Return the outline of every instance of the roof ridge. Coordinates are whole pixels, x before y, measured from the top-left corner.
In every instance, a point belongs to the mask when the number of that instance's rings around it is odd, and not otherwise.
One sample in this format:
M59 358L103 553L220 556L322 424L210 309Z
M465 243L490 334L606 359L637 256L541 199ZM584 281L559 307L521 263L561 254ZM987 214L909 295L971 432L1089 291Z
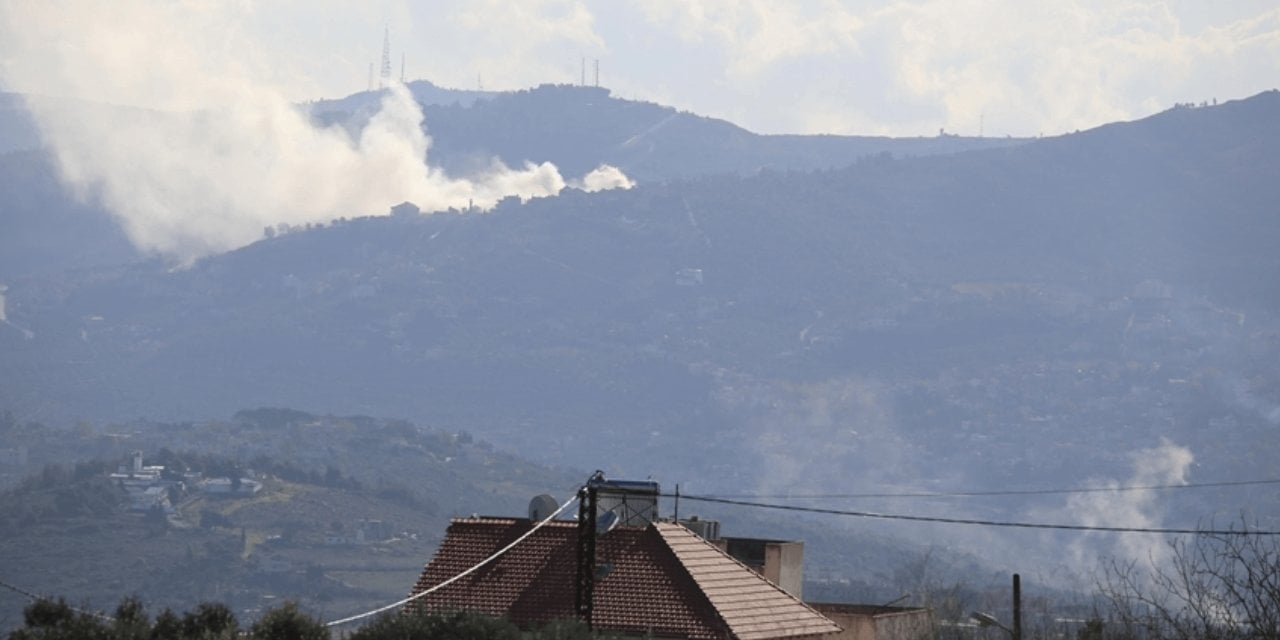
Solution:
M678 552L672 545L667 533L678 531L680 535L693 539L707 548L713 550L723 558L730 561L756 579L810 612L819 618L827 621L839 630L839 626L820 612L789 592L781 588L747 565L730 555L723 549L707 540L679 522L654 522L655 527L664 543L677 558L681 559L680 566L699 587L705 597L711 602L713 610L723 623L737 636L738 634L706 591L697 577L691 573Z

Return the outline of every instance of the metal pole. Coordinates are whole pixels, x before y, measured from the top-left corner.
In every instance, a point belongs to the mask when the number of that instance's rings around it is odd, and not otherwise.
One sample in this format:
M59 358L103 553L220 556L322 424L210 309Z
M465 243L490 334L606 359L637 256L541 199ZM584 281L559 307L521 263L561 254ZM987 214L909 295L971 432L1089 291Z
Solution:
M1013 640L1022 640L1022 622L1021 599L1020 574L1014 573L1012 577L1013 611L1013 623L1012 636Z
M575 609L580 619L591 629L592 625L595 575L596 545L596 522L597 489L590 480L587 486L582 487L579 492L579 508L577 532L578 552Z
M673 518L675 522L679 523L679 511L680 489L680 485L677 483L675 487L674 514Z

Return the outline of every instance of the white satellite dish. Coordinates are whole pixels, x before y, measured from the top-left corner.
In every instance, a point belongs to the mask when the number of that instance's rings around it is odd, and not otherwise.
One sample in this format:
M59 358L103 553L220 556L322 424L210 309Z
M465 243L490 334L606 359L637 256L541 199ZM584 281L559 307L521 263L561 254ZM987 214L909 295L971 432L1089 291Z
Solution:
M551 516L559 508L559 504L551 495L545 494L541 494L531 499L528 508L528 517L530 521L539 522Z
M601 536L605 535L618 525L620 518L617 513L610 511L606 511L597 517L596 522L596 535Z

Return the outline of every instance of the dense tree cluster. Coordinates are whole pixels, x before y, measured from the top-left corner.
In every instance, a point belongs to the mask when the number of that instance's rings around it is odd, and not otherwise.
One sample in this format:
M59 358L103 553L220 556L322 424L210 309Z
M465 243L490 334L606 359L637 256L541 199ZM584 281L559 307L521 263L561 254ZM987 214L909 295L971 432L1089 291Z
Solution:
M242 629L233 612L225 604L206 602L180 616L167 608L152 619L139 599L130 597L123 600L111 616L76 609L60 599L38 601L24 609L24 626L9 634L9 640L232 640L240 637L255 640L327 640L338 635L319 620L300 610L294 602L288 602L267 612L246 629ZM523 631L507 620L466 612L454 612L443 614L387 614L343 636L351 640L385 640L411 638L419 640L582 640L610 637L595 633L578 621L556 621L534 631Z

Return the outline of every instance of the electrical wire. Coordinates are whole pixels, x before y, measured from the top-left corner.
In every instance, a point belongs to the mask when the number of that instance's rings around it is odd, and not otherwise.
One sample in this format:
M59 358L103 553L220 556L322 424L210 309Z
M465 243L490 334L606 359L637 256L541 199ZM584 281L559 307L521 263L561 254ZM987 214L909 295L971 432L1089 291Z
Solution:
M556 511L537 523L528 531L477 564L454 576L436 585L396 602L363 613L324 623L325 627L334 627L382 613L402 606L445 587L477 570L501 556L522 542L539 529L550 522L571 505L577 501L578 497L576 493L573 497L561 505Z
M1280 479L1231 481L1179 484L1077 488L980 491L877 493L807 494L711 494L707 496L728 499L849 499L872 498L916 498L1051 495L1185 489L1196 489L1205 488L1280 484Z
M0 587L5 588L17 593L37 602L53 602L52 598L39 595L16 586L0 580ZM100 613L79 609L68 605L67 609L80 614L95 617L110 622L114 622L115 618Z
M1018 528L1127 533L1212 535L1223 536L1269 536L1280 535L1280 531L1243 529L1237 530L1123 527L999 521L880 513L784 505L684 494L680 494L679 499L730 505L800 512L894 520ZM661 494L665 497L676 497L676 494Z

